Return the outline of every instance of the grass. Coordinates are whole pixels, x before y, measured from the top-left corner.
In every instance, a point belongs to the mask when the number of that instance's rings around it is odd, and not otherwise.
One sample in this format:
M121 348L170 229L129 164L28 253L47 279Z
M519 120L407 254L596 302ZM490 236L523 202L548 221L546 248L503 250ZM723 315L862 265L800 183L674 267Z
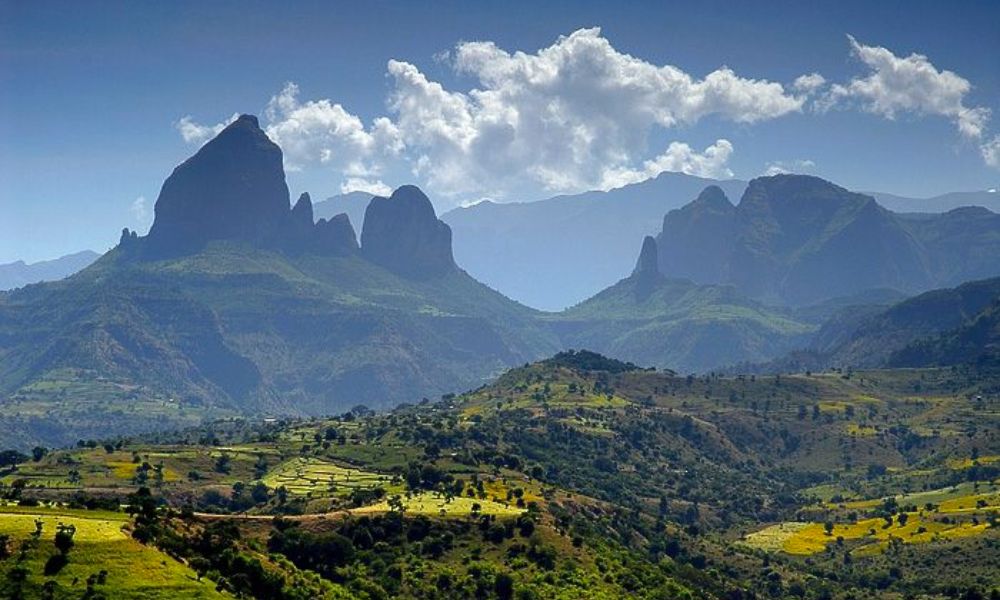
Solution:
M175 598L210 599L229 597L216 591L213 583L207 580L198 581L193 570L156 549L145 546L132 539L123 529L129 519L124 513L47 508L0 507L0 534L12 535L15 551L25 539L31 544L21 564L30 572L24 587L25 598L42 598L42 585L53 580L57 587L55 598L77 598L85 596L87 578L104 569L107 573L106 583L95 588L115 598L163 600ZM45 562L56 552L53 541L59 523L76 527L73 547L69 553L69 563L55 575L46 577L43 572ZM0 571L3 575L17 563L17 553L0 564ZM36 519L43 522L42 536L36 541L30 541ZM0 596L13 595L13 590L0 585Z

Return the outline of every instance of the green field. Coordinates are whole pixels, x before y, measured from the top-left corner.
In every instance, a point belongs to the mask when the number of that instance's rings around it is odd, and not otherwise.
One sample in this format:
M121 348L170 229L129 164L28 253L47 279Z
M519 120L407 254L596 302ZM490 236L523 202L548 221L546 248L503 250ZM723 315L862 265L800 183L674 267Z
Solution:
M14 593L7 574L19 565L27 569L28 577L22 587L25 598L42 598L42 587L49 581L55 582L55 598L83 598L87 588L87 578L103 570L107 572L105 582L94 587L111 598L143 600L147 599L202 598L207 599L229 597L216 591L213 583L207 580L199 581L193 570L152 547L143 545L134 540L123 529L129 524L128 516L123 513L46 508L25 509L14 507L0 507L0 535L9 535L15 552L25 540L30 544L23 561L18 561L17 554L0 563L0 593L0 597L13 597ZM50 556L57 553L53 541L58 524L75 526L74 545L68 554L69 563L53 576L44 576L44 566ZM36 540L32 540L36 519L42 522L42 535Z

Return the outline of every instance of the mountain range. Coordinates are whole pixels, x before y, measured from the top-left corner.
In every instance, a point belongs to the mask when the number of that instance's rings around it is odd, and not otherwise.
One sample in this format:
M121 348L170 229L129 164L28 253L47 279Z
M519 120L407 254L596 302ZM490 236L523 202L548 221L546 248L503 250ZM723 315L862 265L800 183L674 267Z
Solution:
M376 409L478 387L507 368L568 348L587 348L644 365L686 372L705 372L731 364L763 363L832 340L842 340L857 315L876 315L912 290L997 270L997 216L984 209L961 209L941 215L897 216L871 199L813 177L784 175L751 180L738 206L730 204L724 186L703 186L692 203L658 216L659 236L636 236L629 263L603 291L561 312L541 312L510 299L464 271L457 235L417 186L402 186L386 197L353 196L326 202L320 215L306 193L291 204L280 151L251 115L243 115L177 168L165 181L155 206L155 221L146 237L125 229L118 245L86 269L68 278L0 295L0 434L63 443L110 427L121 433L169 427L227 414L332 414L362 404ZM617 225L607 216L632 206L634 216L654 213L656 201L632 188L531 205L543 225L559 215L581 226L605 219L608 244L632 233L639 217ZM539 281L571 253L566 272L588 257L598 262L588 278L610 277L614 261L599 262L602 245L578 240L570 225L550 235L551 257L530 259L531 252L493 253L529 280ZM528 207L484 204L474 212L452 212L453 223L484 210L518 217ZM700 186L706 182L685 176L661 176L647 186ZM366 204L359 235L347 213L329 214L332 207L356 208ZM919 331L923 336L966 325L974 313L967 309L945 327ZM950 337L968 352L979 329ZM924 338L910 334L893 351ZM559 202L580 209L573 218Z
M90 250L86 250L50 260L37 262L29 264L19 260L15 262L0 265L0 291L9 290L44 281L53 281L61 279L81 270L95 261L100 255Z
M447 211L440 217L452 227L454 252L458 261L471 275L519 302L544 310L561 310L586 299L618 280L632 263L635 240L660 231L664 213L682 207L709 185L719 186L730 199L741 199L748 182L737 180L721 181L668 172L646 181L603 192L595 191L528 202L493 203L488 201ZM1000 195L994 190L968 192L954 192L927 198L913 198L878 192L867 193L881 206L896 213L923 213L896 216L912 223L960 208L979 207L1000 213ZM312 205L316 221L345 213L356 233L362 231L365 211L374 194L356 191L331 196ZM41 280L59 279L81 269L83 264L36 279L16 279L0 289L9 289ZM516 266L528 262L534 265L531 274ZM16 272L24 269L16 263L4 266Z
M312 414L336 412L360 404L379 408L479 385L504 368L556 350L558 341L534 320L534 312L479 283L458 268L452 259L449 227L435 217L431 203L419 189L407 185L369 204L359 246L346 215L315 221L308 194L291 208L279 149L266 137L253 116L242 116L175 170L164 184L155 207L155 221L147 237L125 230L118 245L92 266L65 280L18 290L0 298L0 391L15 404L34 402L50 415L65 400L67 387L82 396L107 384L134 397L164 398L184 409ZM122 405L111 401L90 406L88 419L107 420L109 411L121 413ZM118 423L148 418L128 411L113 418ZM21 430L32 425L17 419L6 427Z
M723 190L715 185L705 189L695 201L664 216L662 229L657 237L662 271L668 276L689 278L700 283L734 285L741 294L772 304L802 306L882 288L913 294L970 280L1000 275L1000 216L984 208L958 208L942 214L896 214L880 206L872 197L849 191L819 178L799 175L778 175L751 180L738 205L732 205Z

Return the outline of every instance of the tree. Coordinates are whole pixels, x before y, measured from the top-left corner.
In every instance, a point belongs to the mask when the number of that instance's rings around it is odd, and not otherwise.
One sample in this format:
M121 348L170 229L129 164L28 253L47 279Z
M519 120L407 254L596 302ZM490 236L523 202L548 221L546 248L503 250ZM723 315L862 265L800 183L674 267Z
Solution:
M502 600L510 600L514 594L514 580L508 573L501 573L496 576L494 583L494 590L499 598Z
M897 517L897 520L900 527L904 527L908 520L908 515L904 512L900 512Z
M231 459L227 453L223 452L216 461L214 466L214 470L219 473L225 474L229 474L231 470Z
M13 467L20 463L26 462L28 460L28 456L22 453L12 449L11 449L0 452L0 468Z
M48 451L45 447L37 446L32 449L32 458L34 462L38 462L45 457Z
M62 555L67 555L74 545L74 537L76 530L75 525L63 525L61 522L57 527L57 531L54 542L57 549Z
M832 534L834 527L834 523L831 521L827 521L824 525L824 529L826 533L827 536L832 535Z
M157 509L157 502L148 487L141 487L128 497L128 505L126 510L129 514L134 516L135 524L133 531L133 537L143 543L151 542L159 533L159 515Z

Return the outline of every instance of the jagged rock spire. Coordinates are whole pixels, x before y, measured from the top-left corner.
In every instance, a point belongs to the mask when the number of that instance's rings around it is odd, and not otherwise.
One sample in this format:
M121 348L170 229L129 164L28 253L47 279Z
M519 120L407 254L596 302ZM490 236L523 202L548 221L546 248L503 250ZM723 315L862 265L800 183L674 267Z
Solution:
M651 236L645 236L642 244L640 253L633 275L643 276L650 273L658 273L658 258L656 240Z
M650 294L656 286L665 277L659 272L658 263L658 253L656 241L652 236L645 236L641 248L640 254L631 278L635 283L635 292L638 300L642 300Z

